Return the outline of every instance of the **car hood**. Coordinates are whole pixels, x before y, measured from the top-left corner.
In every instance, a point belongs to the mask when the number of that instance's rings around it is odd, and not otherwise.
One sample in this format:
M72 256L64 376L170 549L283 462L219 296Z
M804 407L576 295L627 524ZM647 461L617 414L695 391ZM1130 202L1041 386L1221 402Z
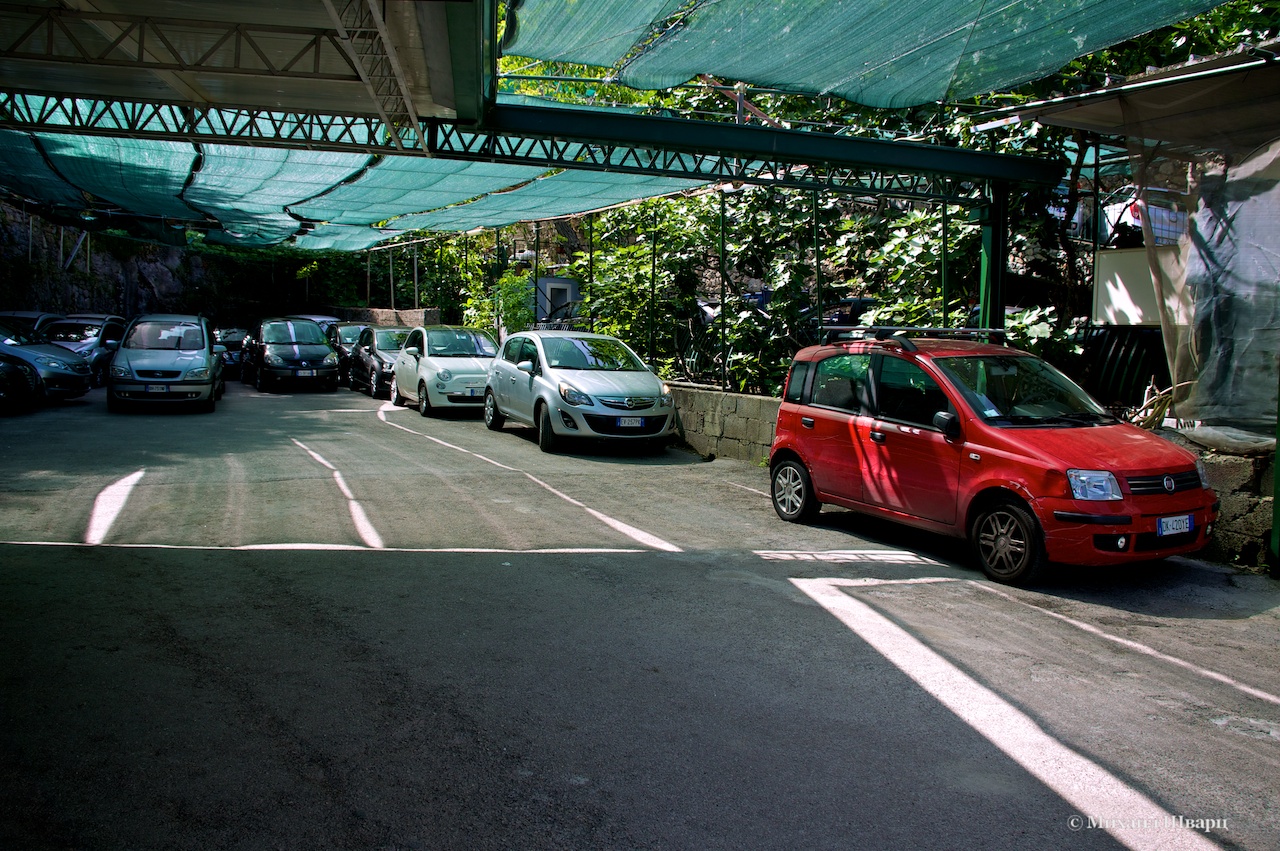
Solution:
M35 343L18 346L13 346L6 343L0 343L0 350L19 355L26 353L25 359L39 355L44 355L62 360L68 363L86 362L79 354L59 345L51 343Z
M1000 429L1002 436L1026 454L1046 460L1055 459L1063 469L1098 469L1129 474L1157 473L1193 466L1197 460L1194 454L1161 437L1127 423L1100 426L1021 429Z
M455 375L475 375L482 376L487 374L493 361L492 357L446 357L428 356L423 360L429 363L432 368L436 370L446 369Z
M190 351L174 350L134 349L121 349L116 353L117 364L122 360L134 369L153 370L159 369L170 370L189 370L207 365L210 359L208 352L204 350Z
M82 355L89 352L98 347L98 338L92 338L88 340L75 342L56 342L53 344L59 347Z
M565 381L588 395L605 396L659 396L662 392L662 382L653 373L646 371L626 371L570 370L559 369L551 371L554 379Z

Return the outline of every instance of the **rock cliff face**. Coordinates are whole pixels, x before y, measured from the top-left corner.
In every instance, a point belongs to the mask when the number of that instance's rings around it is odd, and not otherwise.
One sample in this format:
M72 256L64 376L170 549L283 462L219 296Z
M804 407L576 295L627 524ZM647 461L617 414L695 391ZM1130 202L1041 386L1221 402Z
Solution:
M29 309L56 312L110 312L127 316L140 312L178 309L192 286L199 287L203 281L204 265L180 248L97 235L73 227L55 224L17 208L0 205L0 301L7 309Z

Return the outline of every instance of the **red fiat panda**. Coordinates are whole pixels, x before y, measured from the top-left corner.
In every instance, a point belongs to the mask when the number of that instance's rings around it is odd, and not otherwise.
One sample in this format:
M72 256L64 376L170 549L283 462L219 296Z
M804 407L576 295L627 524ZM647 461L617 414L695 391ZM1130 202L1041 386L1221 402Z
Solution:
M1104 566L1193 552L1207 544L1219 507L1196 455L1162 438L1115 418L1058 370L1033 355L1001 345L940 336L924 329L911 338L901 329L869 329L867 337L806 348L796 355L788 376L770 457L772 503L781 519L794 522L810 520L826 502L969 541L986 575L1009 584L1028 583L1046 562Z

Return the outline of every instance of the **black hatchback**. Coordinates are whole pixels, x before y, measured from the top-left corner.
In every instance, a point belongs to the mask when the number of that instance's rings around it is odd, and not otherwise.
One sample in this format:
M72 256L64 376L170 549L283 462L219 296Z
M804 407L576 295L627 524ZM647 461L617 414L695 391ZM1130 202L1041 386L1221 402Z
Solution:
M292 382L317 385L328 391L336 390L338 383L338 356L328 342L324 332L315 321L298 318L271 318L262 321L255 333L246 339L242 353L242 381L253 383L261 392L279 383Z

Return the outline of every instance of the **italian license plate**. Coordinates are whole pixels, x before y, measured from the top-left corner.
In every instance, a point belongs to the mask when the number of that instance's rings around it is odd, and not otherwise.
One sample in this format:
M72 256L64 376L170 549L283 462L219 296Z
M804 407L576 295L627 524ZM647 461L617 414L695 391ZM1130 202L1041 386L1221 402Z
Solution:
M475 387L466 387L467 395L473 397L478 396L483 394L483 388Z
M145 385L145 392L150 393L164 393L168 392L169 388L167 385Z
M617 426L620 428L639 428L644 426L644 417L617 417Z
M295 372L295 376L302 377L313 377L316 375L316 371L313 369L300 369Z
M1182 516L1166 517L1159 518L1157 524L1157 536L1165 536L1186 533L1192 531L1193 527L1193 515L1180 515Z

